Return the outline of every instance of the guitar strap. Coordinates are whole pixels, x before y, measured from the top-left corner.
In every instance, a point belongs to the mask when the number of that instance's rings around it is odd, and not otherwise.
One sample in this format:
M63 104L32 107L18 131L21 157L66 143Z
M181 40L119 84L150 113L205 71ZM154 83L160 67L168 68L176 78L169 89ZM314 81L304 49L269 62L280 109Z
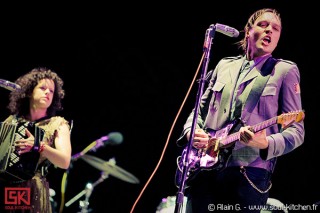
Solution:
M258 101L267 82L274 67L278 60L272 57L269 57L264 64L261 69L261 73L258 76L246 100L247 100L243 108L246 108L247 113L246 114L241 120L245 122L249 117L250 116L252 111L258 102ZM240 119L241 115L241 111L242 111L240 107L241 105L240 103L236 103L235 117Z

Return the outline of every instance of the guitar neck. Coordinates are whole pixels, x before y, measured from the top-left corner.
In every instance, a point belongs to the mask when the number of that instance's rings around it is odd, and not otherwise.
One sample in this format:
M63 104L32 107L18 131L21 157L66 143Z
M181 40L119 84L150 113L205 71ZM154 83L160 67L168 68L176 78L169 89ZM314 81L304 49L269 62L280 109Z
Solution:
M255 133L262 130L267 128L275 124L277 124L278 116L277 116L262 122L255 125L251 126L252 128L254 133ZM225 138L220 140L220 146L223 146L231 144L231 143L236 141L240 139L240 133L238 132L236 132L229 135Z

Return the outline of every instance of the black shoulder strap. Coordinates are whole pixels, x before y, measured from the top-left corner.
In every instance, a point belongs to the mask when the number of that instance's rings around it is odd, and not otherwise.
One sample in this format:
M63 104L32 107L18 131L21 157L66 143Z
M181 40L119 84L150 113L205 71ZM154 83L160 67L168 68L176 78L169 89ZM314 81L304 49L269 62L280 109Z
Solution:
M278 60L272 57L269 57L262 67L261 70L261 75L258 76L247 98L247 102L245 103L247 110L247 114L241 119L244 121L246 121L249 116L256 105L268 80L273 69Z
M271 74L272 71L275 65L278 61L279 60L272 57L269 57L263 65L261 69L261 74L264 76Z

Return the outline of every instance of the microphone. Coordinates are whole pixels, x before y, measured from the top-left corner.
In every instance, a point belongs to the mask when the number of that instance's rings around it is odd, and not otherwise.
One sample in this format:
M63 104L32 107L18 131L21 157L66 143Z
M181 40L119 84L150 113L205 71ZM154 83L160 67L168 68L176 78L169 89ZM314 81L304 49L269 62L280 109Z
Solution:
M6 80L0 79L0 86L11 91L21 90L21 86L12 82Z
M219 32L226 35L230 37L238 37L239 35L239 31L234 28L230 27L229 26L217 23L215 26L217 32Z
M118 145L122 143L123 139L123 137L121 133L117 132L112 132L105 136L104 136L100 138L93 142L82 151L81 152L76 154L71 157L72 160L76 160L81 157L85 154L90 151L96 151L98 148L103 147L106 145Z
M94 142L95 144L93 148L94 151L102 146L104 147L106 145L118 145L122 143L123 139L123 137L121 133L117 132L112 132L105 136L104 136Z

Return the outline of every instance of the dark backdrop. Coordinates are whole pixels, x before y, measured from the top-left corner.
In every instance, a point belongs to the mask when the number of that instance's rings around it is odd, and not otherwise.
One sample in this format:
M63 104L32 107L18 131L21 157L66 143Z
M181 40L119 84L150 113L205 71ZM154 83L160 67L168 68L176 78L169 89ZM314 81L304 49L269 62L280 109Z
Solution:
M319 70L316 59L319 46L315 8L310 2L274 1L212 1L195 3L170 3L156 2L143 4L135 3L106 4L40 5L21 5L8 8L9 15L1 14L1 79L13 81L18 77L37 66L47 66L56 71L65 81L66 96L64 100L64 110L61 114L74 123L72 134L72 153L76 154L97 139L112 132L120 132L124 138L123 143L116 146L107 145L90 154L105 160L115 158L117 166L134 175L140 180L140 184L131 184L111 175L106 180L95 187L90 197L89 207L95 212L130 212L135 201L156 167L164 150L164 157L157 171L138 202L134 212L155 212L162 198L175 195L178 190L174 184L177 157L181 152L175 144L187 116L193 107L196 99L197 84L193 86L175 126L173 124L200 62L205 33L210 24L220 23L242 30L250 14L263 7L274 7L280 11L283 21L283 33L274 56L296 62L300 68L303 105L306 116L305 120L306 134L305 143L295 151L280 158L273 179L273 186L270 196L288 204L311 204L320 200L318 152L320 146L317 137L319 114L317 107ZM65 203L71 199L84 189L86 184L96 182L100 177L100 171L81 160L72 163L67 180ZM241 53L235 44L243 35L238 38L231 38L217 32L211 48L210 69L223 57ZM52 187L56 192L55 200L59 208L61 199L60 192L61 182L64 171L60 169L52 169L49 177ZM8 114L7 106L9 91L0 87L0 116L3 120ZM64 212L78 212L81 198L65 209ZM165 150L165 145L168 138L169 143Z

